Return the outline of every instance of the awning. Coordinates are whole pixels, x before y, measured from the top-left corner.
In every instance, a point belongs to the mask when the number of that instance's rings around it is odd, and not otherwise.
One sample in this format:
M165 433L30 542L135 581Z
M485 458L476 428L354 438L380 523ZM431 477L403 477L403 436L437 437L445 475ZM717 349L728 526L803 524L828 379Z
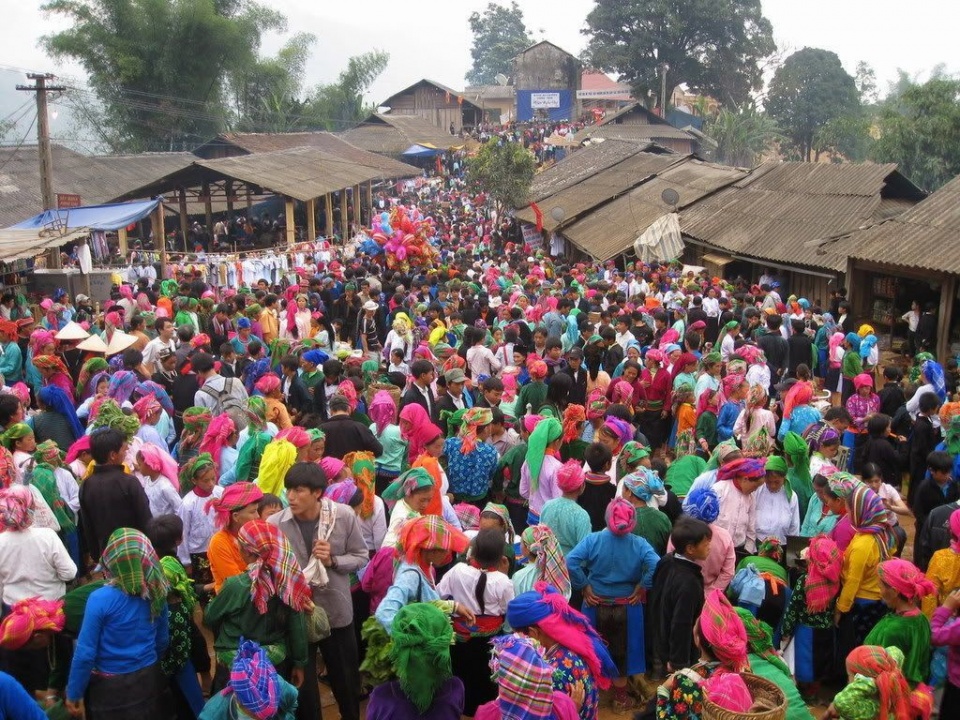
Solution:
M9 229L38 230L115 230L123 228L152 214L160 202L159 198L141 201L87 206L58 210L48 210L13 226Z
M436 148L428 144L414 144L402 153L403 156L417 158L427 158L442 154L443 151Z
M703 262L722 267L734 261L734 258L730 256L716 253L707 253L702 258Z
M49 230L38 230L0 229L0 258L7 262L19 259L35 257L52 247L59 247L64 244L83 237L89 233L85 230L69 231L64 234Z
M678 215L673 212L662 216L655 221L635 240L633 245L635 254L641 262L648 263L654 260L669 261L682 255L684 247L680 229Z

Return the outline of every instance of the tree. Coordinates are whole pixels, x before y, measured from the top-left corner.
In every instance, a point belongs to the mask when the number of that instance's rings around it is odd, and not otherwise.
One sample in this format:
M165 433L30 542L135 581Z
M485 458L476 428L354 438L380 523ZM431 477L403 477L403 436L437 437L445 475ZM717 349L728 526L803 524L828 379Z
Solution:
M498 216L502 217L505 209L523 207L528 201L528 196L534 175L536 163L534 156L519 143L507 142L497 138L492 138L483 145L474 156L467 161L467 180L475 191L486 193L493 199Z
M386 68L389 61L389 54L382 51L372 51L349 59L348 66L339 76L335 83L317 86L305 103L304 110L308 121L315 127L332 131L343 131L357 124L374 109L364 105L363 96L367 89Z
M660 97L662 65L667 65L667 91L685 82L693 92L710 95L724 103L742 104L762 86L761 60L775 51L771 23L763 16L760 0L597 0L596 5L587 17L587 27L583 32L591 37L585 56L590 66L618 73L623 81L630 82L635 98Z
M875 161L897 163L901 172L922 188L933 191L960 173L960 145L955 141L960 135L960 81L936 74L924 84L916 84L902 74L898 84L899 94L889 97L882 105L876 124L877 139L870 154Z
M718 162L732 166L752 168L764 153L772 150L774 145L781 135L774 121L751 104L738 109L722 109L705 123L704 132L718 143L713 158Z
M532 43L532 38L528 32L523 20L523 12L514 0L508 8L491 1L483 13L474 12L469 17L469 23L473 38L471 53L473 64L466 76L467 82L473 85L487 85L495 83L497 74L510 75L512 68L512 59Z
M229 77L249 71L256 63L262 35L265 31L285 29L284 16L251 0L53 0L42 6L43 10L73 21L68 29L45 36L41 42L53 58L76 60L87 72L91 88L99 101L99 113L87 102L83 115L97 127L98 134L115 151L184 150L208 139L226 127L230 118L225 100Z
M815 144L816 133L830 121L839 117L860 112L860 99L855 80L844 69L837 54L817 48L805 48L789 56L775 74L771 82L766 105L767 110L784 131L802 160L809 161L820 153Z

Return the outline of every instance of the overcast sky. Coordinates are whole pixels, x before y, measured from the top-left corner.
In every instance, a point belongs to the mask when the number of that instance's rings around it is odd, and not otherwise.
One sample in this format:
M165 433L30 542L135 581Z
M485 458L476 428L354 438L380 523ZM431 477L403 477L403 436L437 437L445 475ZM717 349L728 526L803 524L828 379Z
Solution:
M470 63L471 38L467 18L475 10L482 10L488 3L480 0L414 0L404 3L393 0L351 0L347 2L316 2L312 0L269 0L266 4L283 12L289 20L289 32L310 31L319 38L307 69L307 85L334 80L350 56L376 48L390 52L390 65L371 90L371 100L380 101L424 76L460 90ZM836 52L851 75L861 59L875 67L881 90L896 77L897 67L922 77L934 66L942 62L950 73L960 71L960 46L954 36L960 9L948 0L914 0L908 4L884 0L763 0L764 12L773 25L777 45L794 51L811 45ZM46 17L39 10L42 0L14 0L4 3L4 21L0 26L0 118L5 117L26 99L26 94L13 92L13 85L24 80L19 68L48 71L82 80L82 71L76 66L57 64L48 59L38 44L38 38L63 26L61 21ZM537 39L548 39L575 54L583 49L586 39L581 33L593 0L519 0L527 25ZM263 50L274 51L282 44L282 37L268 37ZM51 125L55 136L58 124L59 116Z

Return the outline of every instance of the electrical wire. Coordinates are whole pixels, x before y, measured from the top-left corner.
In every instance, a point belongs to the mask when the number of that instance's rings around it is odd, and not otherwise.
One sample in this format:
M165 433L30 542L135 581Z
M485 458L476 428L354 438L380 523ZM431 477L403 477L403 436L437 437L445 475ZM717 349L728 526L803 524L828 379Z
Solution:
M35 112L34 116L26 131L20 140L13 148L9 156L0 166L0 171L2 171L12 160L16 158L19 152L33 128L38 116Z

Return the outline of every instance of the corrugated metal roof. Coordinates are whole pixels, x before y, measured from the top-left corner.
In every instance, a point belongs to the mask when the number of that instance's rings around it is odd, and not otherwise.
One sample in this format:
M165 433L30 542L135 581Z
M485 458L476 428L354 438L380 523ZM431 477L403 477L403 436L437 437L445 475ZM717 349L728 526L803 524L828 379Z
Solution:
M424 78L393 94L378 106L389 107L394 99L413 90L421 84L425 84L433 87L449 95L454 98L463 98L465 102L480 110L480 108L472 103L465 92L458 91L440 83L426 78Z
M896 172L896 165L790 163L770 162L757 167L746 178L681 211L681 226L685 235L711 246L730 252L772 261L842 271L845 267L845 257L833 249L820 249L812 242L850 232L873 221L878 214L893 209L888 203L881 211L882 194ZM898 176L897 185L910 186ZM911 201L901 197L904 204Z
M670 154L638 153L609 168L557 193L551 195L538 202L544 215L543 228L552 233L558 227L573 223L582 215L593 208L618 196L667 168L683 160L685 156ZM521 221L535 223L535 217L531 208L525 208L516 214ZM561 222L554 219L551 212L555 207L563 211Z
M656 148L631 142L615 141L609 141L582 148L571 153L558 163L538 173L535 177L530 190L530 201L539 203L546 198L602 172L641 152L665 154L669 155L674 154L663 148Z
M376 153L392 155L400 155L413 144L428 144L444 150L463 145L463 141L419 116L407 115L381 114L377 113L370 116L356 127L346 131L340 135L343 139L364 150Z
M662 172L623 195L600 207L564 229L562 233L576 246L602 262L631 248L634 240L658 218L673 209L665 204L661 197L664 190L673 189L679 194L678 208L682 208L747 175L745 170L700 161L688 156L672 167L665 168Z
M84 205L100 204L112 200L131 188L157 179L176 170L186 167L197 158L189 153L147 153L139 155L109 156L86 156L55 144L52 148L53 162L54 192L80 195ZM40 185L38 151L36 144L17 147L0 148L0 227L7 227L43 211Z
M127 192L123 197L134 198L164 194L178 187L196 187L204 180L235 179L273 193L288 196L297 200L306 201L372 180L398 177L375 168L355 163L314 147L300 147L279 151L211 160L195 159L191 165L156 181ZM409 169L403 176L420 174L418 168L397 163Z
M341 158L358 164L377 168L385 172L402 176L409 172L409 166L387 157L359 148L341 137L329 132L270 133L222 133L216 140L231 144L252 154L287 150L298 147L314 147L333 154Z
M825 242L819 249L863 260L935 271L960 274L960 176L897 217L851 233L834 241Z
M613 124L600 126L589 126L584 128L576 134L576 140L581 141L589 139L620 140L638 142L655 142L659 139L685 139L694 142L698 142L697 138L689 132L674 127L670 125L654 124Z

